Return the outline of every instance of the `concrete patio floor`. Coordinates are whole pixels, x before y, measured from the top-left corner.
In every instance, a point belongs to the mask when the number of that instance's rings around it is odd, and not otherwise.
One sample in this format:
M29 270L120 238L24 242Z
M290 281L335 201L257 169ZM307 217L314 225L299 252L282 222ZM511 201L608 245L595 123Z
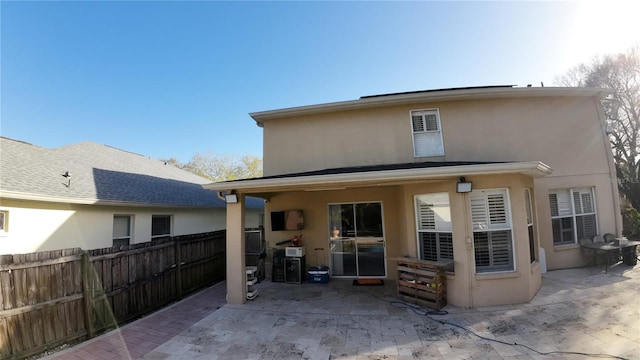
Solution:
M214 307L199 320L176 334L160 334L168 315L152 320L164 312L180 314L179 305L187 310L189 301L206 302L207 298L220 299L224 292L224 285L219 284L180 302L172 307L151 315L110 333L49 357L53 359L74 359L78 358L111 359L125 357L151 359L449 359L580 359L593 358L598 354L629 359L640 359L640 264L632 268L618 263L605 274L603 266L553 271L543 275L543 286L531 303L519 305L466 309L449 306L444 308L449 314L424 316L393 302L395 290L393 281L386 281L385 286L352 286L350 281L331 280L329 284L292 284L265 282L258 284L259 297L242 305L227 304L218 309ZM145 341L145 351L135 347L143 341L126 341L128 330L135 326L137 331L148 328L158 333L155 343L152 336ZM525 345L547 355L542 355L522 346L512 346L476 337L462 327L486 338ZM592 355L553 353L558 351L583 353ZM101 344L100 355L95 355L96 343ZM146 320L144 327L135 324Z

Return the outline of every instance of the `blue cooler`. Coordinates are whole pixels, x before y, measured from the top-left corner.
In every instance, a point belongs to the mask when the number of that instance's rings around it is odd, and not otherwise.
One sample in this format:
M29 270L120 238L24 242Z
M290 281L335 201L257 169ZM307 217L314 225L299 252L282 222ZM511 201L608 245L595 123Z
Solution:
M325 266L311 266L307 272L307 281L310 283L329 283L329 267Z

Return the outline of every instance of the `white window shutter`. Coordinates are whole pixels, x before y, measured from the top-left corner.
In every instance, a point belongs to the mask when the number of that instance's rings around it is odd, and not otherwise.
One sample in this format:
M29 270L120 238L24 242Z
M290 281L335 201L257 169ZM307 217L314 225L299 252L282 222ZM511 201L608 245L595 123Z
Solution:
M480 192L471 192L470 196L471 214L473 225L474 230L484 230L488 229L488 219L486 207L485 200L483 192L479 191Z
M555 215L553 215L553 211L551 216L561 216L570 215L574 214L572 209L570 191L568 190L561 190L555 192L556 202L557 211Z
M506 206L506 201L505 194L499 193L492 194L487 194L487 202L489 213L489 218L491 226L498 225L505 225L509 224L507 211Z
M420 203L419 208L419 229L422 230L428 230L426 229L435 230L436 228L435 214L432 209L432 205L428 204Z
M412 117L412 122L413 132L424 132L425 128L422 116L419 114L413 114Z

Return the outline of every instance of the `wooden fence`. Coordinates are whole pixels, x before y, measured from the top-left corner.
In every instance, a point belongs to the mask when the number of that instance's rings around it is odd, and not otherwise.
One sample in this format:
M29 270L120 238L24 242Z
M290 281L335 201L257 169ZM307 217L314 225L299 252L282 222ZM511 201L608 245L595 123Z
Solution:
M27 357L68 342L90 338L178 299L185 294L225 279L225 230L209 233L174 237L118 248L110 248L84 251L78 248L19 255L0 255L0 359L17 359Z

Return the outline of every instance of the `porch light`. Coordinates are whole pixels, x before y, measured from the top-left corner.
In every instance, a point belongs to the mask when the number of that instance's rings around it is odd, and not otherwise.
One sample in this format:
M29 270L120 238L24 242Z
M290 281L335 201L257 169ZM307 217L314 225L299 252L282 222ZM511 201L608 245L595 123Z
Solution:
M460 177L458 182L457 183L456 189L457 193L467 193L472 191L472 182L467 182L465 178L466 177Z
M237 194L236 194L232 192L224 195L226 203L228 204L233 203L237 203L238 201L238 199Z

